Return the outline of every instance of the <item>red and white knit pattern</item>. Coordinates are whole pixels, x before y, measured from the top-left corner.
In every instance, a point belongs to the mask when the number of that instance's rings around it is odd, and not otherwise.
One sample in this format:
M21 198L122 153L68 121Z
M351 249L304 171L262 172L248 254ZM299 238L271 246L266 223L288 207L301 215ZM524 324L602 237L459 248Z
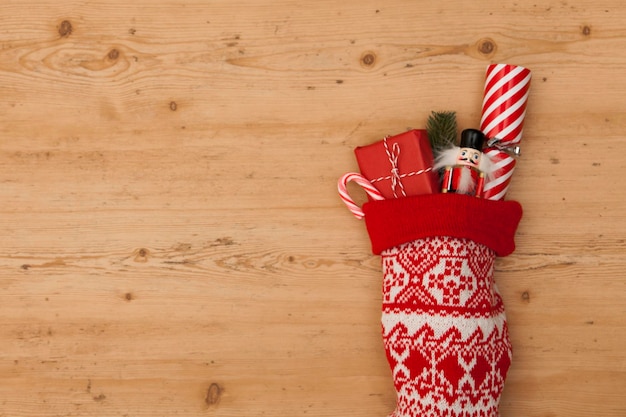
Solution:
M434 237L412 241L382 252L383 272L383 308L382 317L383 339L388 360L392 369L394 384L398 394L397 409L388 417L497 417L499 400L511 359L511 348L502 300L493 280L494 251L471 240L448 237Z

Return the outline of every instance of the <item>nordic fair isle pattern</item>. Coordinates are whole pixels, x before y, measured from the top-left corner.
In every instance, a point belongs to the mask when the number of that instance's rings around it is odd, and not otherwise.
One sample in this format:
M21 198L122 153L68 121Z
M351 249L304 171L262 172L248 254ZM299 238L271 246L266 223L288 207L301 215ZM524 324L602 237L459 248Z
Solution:
M486 246L467 239L447 237L431 237L408 242L382 252L383 272L383 304L382 321L384 345L398 396L397 409L388 417L499 417L498 406L507 371L511 362L511 348L502 300L493 280L494 252Z

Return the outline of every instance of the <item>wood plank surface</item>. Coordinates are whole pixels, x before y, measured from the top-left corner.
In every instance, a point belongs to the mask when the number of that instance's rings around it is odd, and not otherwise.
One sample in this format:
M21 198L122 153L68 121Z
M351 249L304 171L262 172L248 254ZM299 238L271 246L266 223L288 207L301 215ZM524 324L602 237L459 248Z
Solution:
M626 6L620 1L367 1L224 0L56 1L4 0L0 7L0 417L79 416L323 416L380 417L392 412L396 398L380 335L381 270L379 257L372 255L364 224L351 216L338 198L335 181L345 172L357 170L352 149L409 128L422 128L432 110L456 110L460 128L475 127L479 121L485 67L494 61L523 65L534 71L522 147L509 197L525 207L513 255L496 260L496 279L506 304L515 356L500 407L504 417L620 417L626 415L626 188L621 177L626 167Z

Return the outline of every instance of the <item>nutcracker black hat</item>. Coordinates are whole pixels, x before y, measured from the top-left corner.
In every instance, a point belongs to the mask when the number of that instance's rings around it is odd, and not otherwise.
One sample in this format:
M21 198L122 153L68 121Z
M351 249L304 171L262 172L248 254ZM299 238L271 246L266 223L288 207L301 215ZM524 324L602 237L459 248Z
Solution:
M460 148L470 148L482 151L483 143L485 139L485 135L480 130L474 129L466 129L462 131L461 135Z

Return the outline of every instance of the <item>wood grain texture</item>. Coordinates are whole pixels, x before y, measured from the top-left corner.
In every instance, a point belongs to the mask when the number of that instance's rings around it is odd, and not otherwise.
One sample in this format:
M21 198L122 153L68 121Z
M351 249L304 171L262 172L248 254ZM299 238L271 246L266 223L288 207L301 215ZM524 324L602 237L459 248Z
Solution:
M357 169L352 149L409 128L422 128L431 110L456 110L461 128L475 127L479 120L485 66L494 61L529 66L533 74L523 147L509 196L525 207L515 254L497 261L496 279L506 302L515 355L500 409L505 417L620 417L626 415L626 213L626 189L620 177L626 167L626 76L626 9L619 0L436 2L315 1L32 1L4 0L0 12L0 416L322 416L381 417L393 410L395 396L380 334L380 260L371 254L364 224L352 218L337 196L335 185L340 174Z

